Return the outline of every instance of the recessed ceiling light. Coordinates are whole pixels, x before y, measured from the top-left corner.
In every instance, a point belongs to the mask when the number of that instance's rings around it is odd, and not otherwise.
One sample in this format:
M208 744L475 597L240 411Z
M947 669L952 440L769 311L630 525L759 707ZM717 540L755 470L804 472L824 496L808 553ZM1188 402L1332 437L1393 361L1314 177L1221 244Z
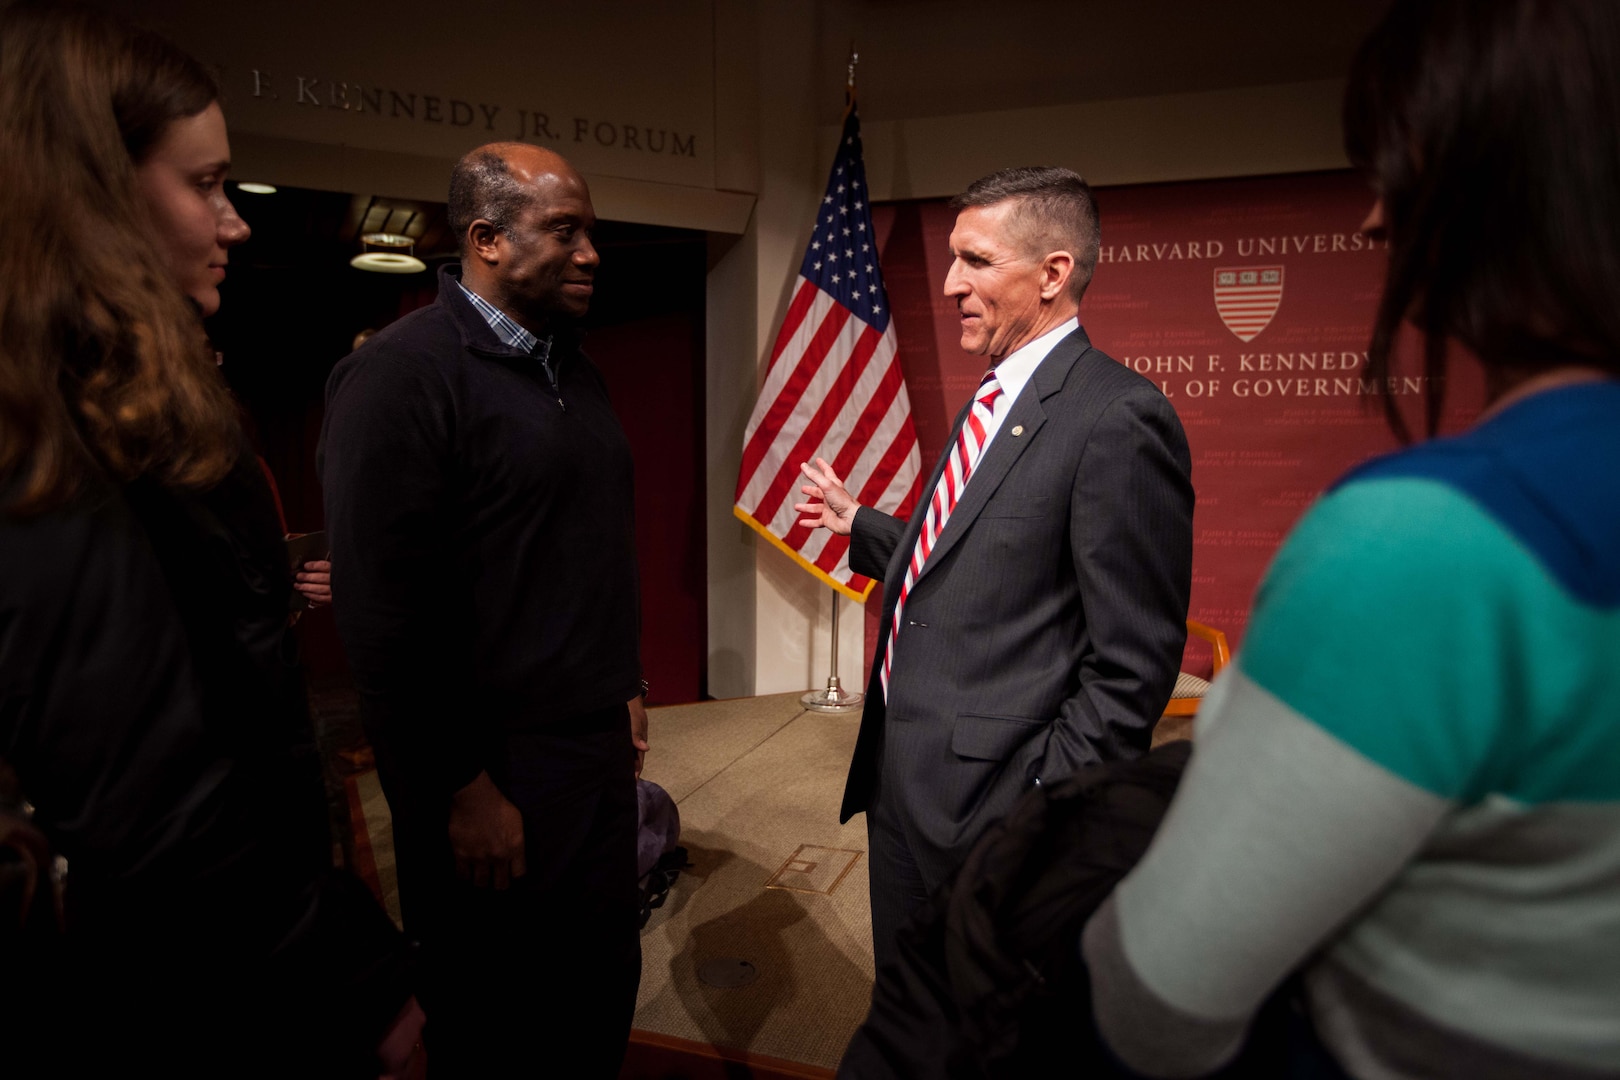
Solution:
M256 182L239 182L236 186L239 191L252 194L267 195L276 193L278 189L273 185Z
M376 272L401 274L419 272L427 269L426 264L412 255L381 251L369 251L352 257L350 265L358 269Z
M387 273L415 273L427 269L426 264L414 256L414 243L411 237L402 234L382 232L374 232L361 235L363 252L351 259L350 265L359 269Z

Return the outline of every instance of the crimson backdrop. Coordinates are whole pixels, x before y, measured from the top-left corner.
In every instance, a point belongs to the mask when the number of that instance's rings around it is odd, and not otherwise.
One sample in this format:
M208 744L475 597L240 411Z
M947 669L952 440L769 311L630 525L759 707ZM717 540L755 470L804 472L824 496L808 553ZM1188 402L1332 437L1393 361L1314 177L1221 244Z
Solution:
M1283 536L1319 493L1348 468L1396 445L1374 403L1362 400L1365 353L1383 276L1386 251L1356 232L1371 203L1367 188L1353 172L1120 187L1098 190L1103 250L1080 317L1094 344L1160 385L1178 411L1190 443L1197 496L1191 617L1224 629L1235 648L1243 635L1253 591ZM879 205L874 222L925 469L938 459L957 410L982 375L982 359L961 352L955 305L942 295L953 215L944 199ZM1448 392L1445 427L1456 427L1478 414L1481 394L1476 369L1460 366ZM1420 415L1423 379L1403 377L1388 387L1411 418ZM881 589L867 601L867 666L878 641ZM1192 643L1186 667L1208 670L1208 651ZM1225 294L1226 319L1217 307L1217 285Z

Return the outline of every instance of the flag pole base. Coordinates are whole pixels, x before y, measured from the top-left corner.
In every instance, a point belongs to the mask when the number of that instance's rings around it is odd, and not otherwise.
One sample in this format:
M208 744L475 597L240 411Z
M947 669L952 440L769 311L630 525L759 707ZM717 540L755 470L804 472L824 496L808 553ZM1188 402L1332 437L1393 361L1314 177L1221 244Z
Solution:
M803 694L800 699L801 704L811 711L827 713L844 713L859 707L864 697L863 693L844 691L838 676L829 676L827 687L823 690L811 691Z

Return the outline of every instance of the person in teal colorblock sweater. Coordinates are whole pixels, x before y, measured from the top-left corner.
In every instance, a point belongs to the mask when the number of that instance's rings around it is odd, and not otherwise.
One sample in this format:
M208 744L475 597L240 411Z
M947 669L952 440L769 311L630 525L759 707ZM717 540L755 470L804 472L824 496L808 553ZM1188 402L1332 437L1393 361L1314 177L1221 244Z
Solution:
M1082 937L1099 1033L1116 1058L1135 1075L1202 1076L1234 1060L1260 1007L1294 974L1311 1032L1335 1068L1352 1077L1577 1078L1620 1075L1620 600L1620 147L1620 7L1602 0L1427 0L1397 5L1359 52L1346 97L1347 146L1377 194L1365 228L1390 240L1389 273L1370 352L1369 379L1376 384L1395 367L1395 337L1407 321L1423 336L1425 374L1443 377L1460 345L1483 365L1491 403L1472 429L1370 462L1325 494L1288 539L1260 587L1246 641L1200 711L1195 757L1153 847L1088 924ZM1387 416L1404 440L1408 424L1386 397ZM1439 392L1428 399L1427 434L1436 434Z

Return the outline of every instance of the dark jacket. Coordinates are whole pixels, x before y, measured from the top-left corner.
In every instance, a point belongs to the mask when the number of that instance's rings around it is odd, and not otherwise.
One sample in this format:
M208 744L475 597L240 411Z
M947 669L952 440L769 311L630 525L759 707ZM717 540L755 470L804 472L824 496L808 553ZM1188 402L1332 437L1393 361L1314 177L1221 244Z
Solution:
M324 802L301 682L286 629L290 578L269 492L252 455L244 452L231 476L209 493L179 495L145 479L122 487L98 479L68 508L0 526L0 754L12 763L52 842L71 859L75 903L120 907L162 900L232 866L252 865L267 844L311 873L328 862ZM277 827L270 828L265 793L278 793Z
M361 699L362 718L395 774L428 800L444 799L499 759L502 737L626 702L640 690L639 617L630 450L599 373L573 342L560 335L551 352L554 384L536 359L504 344L455 284L455 268L441 270L439 299L382 331L337 365L329 381L320 462L333 564L334 612Z
M324 795L287 621L291 575L265 478L245 443L233 473L210 492L179 494L146 479L120 486L98 478L69 506L36 517L0 519L0 748L36 809L35 821L67 863L67 931L58 958L43 971L18 971L1 958L0 1014L20 1029L42 1025L13 1047L50 1045L52 1069L95 1071L101 1052L122 1060L162 1060L180 1075L224 1046L275 1044L248 1072L321 1045L335 1072L359 1068L408 995L405 943L358 881L331 870Z
M850 567L885 582L879 638L840 818L870 809L880 779L898 792L894 802L923 881L932 889L947 880L986 826L1004 813L1037 777L1048 784L1097 763L1142 755L1175 683L1185 643L1192 560L1193 492L1187 441L1173 408L1156 386L1093 347L1081 328L1054 345L1007 412L908 593L886 696L881 681L894 608L926 515L921 505L908 523L863 506L852 523ZM921 489L930 499L950 453L946 451Z
M865 1080L893 1077L1007 1078L1067 1075L1110 1077L1118 1075L1091 1026L1088 979L1079 951L1079 935L1087 919L1145 852L1168 807L1191 753L1191 743L1174 741L1135 761L1090 766L1054 785L1030 791L977 841L957 876L935 894L901 931L897 962L877 972L871 1010L845 1052L837 1075Z

